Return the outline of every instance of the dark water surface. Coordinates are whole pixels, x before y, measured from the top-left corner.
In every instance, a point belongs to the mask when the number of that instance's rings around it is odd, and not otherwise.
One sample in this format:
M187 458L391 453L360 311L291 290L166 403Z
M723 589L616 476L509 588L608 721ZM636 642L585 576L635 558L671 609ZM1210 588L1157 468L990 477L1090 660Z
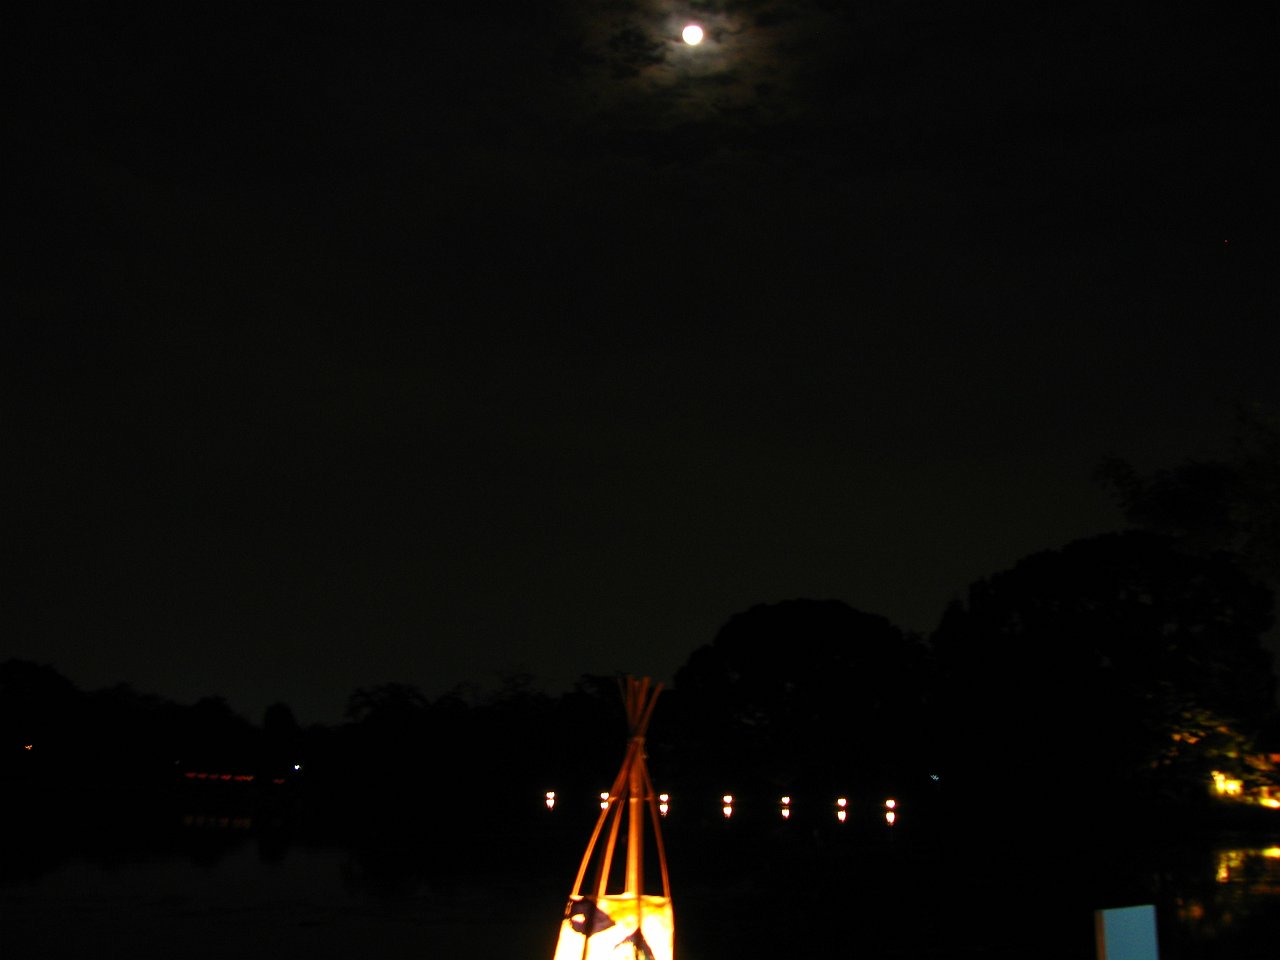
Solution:
M37 958L333 958L551 958L561 910L586 839L581 822L452 823L446 818L329 823L324 831L271 815L148 811L142 816L60 814L9 823L0 878L0 958ZM820 957L1093 960L1093 910L1148 902L1157 904L1162 960L1273 960L1280 955L1280 834L1165 843L1135 859L1131 851L1083 852L1048 831L1014 845L950 844L906 830L756 829L704 822L672 826L668 834L679 960L727 960L745 957Z

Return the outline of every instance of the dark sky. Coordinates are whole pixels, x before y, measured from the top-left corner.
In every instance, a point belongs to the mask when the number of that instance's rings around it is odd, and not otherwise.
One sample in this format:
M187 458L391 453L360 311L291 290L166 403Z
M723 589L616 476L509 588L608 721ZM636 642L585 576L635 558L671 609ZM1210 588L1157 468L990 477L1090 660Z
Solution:
M1109 453L1150 469L1225 450L1238 402L1280 406L1276 287L1275 12L1261 4L837 2L782 0L682 4L572 0L445 4L271 3L46 4L4 15L8 260L3 422L7 587L1 654L48 662L88 689L120 681L185 702L216 692L255 721L269 702L287 700L303 722L337 720L352 689L395 679L436 695L461 682L527 669L555 692L583 673L633 672L665 679L735 611L792 597L834 598L925 633L968 584L1029 554L1122 524L1092 470ZM705 24L708 42L688 49L677 38L687 19Z

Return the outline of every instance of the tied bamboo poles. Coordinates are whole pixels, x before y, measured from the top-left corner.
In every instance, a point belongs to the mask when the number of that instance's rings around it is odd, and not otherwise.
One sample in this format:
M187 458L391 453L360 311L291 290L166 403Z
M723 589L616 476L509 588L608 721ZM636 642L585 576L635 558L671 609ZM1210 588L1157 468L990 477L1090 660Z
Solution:
M561 925L555 960L593 960L604 957L618 958L630 951L637 960L672 960L674 928L666 857L659 824L660 814L657 799L646 765L645 736L662 684L651 685L649 678L627 678L622 688L629 733L625 757L603 805L582 860ZM659 895L645 893L645 815L651 820L661 882ZM627 823L621 892L609 890L624 811ZM597 865L591 892L583 889L592 862Z

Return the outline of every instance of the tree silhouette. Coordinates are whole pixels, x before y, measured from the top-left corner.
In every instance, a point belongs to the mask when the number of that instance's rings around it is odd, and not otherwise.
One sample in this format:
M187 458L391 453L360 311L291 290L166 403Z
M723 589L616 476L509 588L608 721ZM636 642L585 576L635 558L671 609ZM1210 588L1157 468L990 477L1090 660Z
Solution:
M1276 682L1260 638L1270 623L1270 593L1226 558L1188 554L1166 536L1134 531L1086 539L1030 556L1008 570L971 585L966 602L951 606L931 639L939 667L940 695L936 727L947 754L950 779L976 797L1001 778L1015 779L1022 795L1073 805L1076 813L1116 802L1117 790L1132 798L1153 796L1158 759L1169 746L1188 710L1210 712L1238 725L1242 733L1258 727L1270 713ZM1204 789L1204 781L1181 784L1183 790Z
M1098 468L1098 478L1113 495L1130 522L1140 528L1169 535L1187 550L1207 554L1226 552L1238 560L1247 571L1274 586L1280 583L1280 415L1257 408L1241 408L1237 415L1239 431L1234 440L1233 455L1225 459L1188 459L1173 467L1143 475L1121 458L1108 458Z
M738 783L737 789L821 789L886 783L905 775L910 768L923 765L919 732L926 690L925 651L921 644L882 617L865 613L833 600L792 599L773 605L758 605L729 619L710 644L696 649L675 677L684 742L684 775L693 779L719 777L725 787Z

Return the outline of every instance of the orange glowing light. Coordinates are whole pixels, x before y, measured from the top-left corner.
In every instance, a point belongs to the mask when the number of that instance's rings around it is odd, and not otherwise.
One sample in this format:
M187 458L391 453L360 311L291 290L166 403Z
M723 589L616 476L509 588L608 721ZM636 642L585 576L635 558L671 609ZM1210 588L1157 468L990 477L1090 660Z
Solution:
M24 746L24 750L27 751L32 751L33 749L33 744L25 744Z
M545 804L548 810L552 810L554 808L556 800L556 791L546 791L545 796Z
M895 823L896 817L896 813L892 810L888 810L885 814L885 819L887 823L891 826Z
M838 821L842 823L846 822L847 816L847 811L843 809L839 809L837 813L837 817Z

